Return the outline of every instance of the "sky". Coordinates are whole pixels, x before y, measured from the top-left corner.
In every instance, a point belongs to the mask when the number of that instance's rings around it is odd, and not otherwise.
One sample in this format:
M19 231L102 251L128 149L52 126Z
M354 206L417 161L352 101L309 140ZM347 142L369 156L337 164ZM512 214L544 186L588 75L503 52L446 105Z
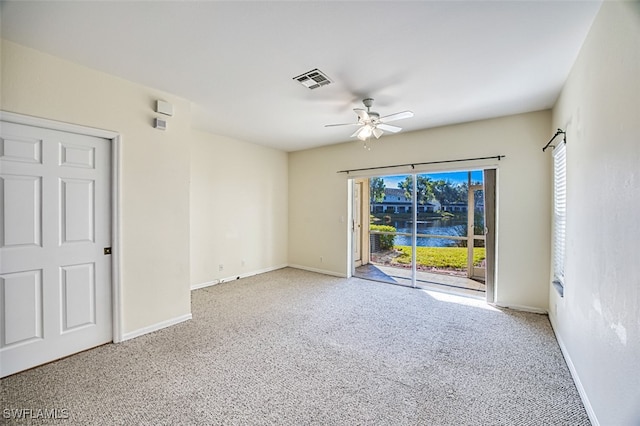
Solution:
M448 180L454 183L462 183L467 181L467 171L463 172L454 172L432 173L428 173L422 174L429 177L433 180ZM390 188L398 188L398 183L405 180L406 175L396 175L394 176L383 176L385 183L385 187ZM482 171L478 170L472 172L472 182L482 182Z

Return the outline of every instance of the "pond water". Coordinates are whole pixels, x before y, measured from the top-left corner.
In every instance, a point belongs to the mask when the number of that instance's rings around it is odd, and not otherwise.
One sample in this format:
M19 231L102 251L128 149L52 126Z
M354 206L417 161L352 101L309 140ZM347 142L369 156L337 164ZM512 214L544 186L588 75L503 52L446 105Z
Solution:
M417 226L417 230L418 234L440 235L447 236L460 236L458 229L462 224L463 228L467 222L463 220L442 220L438 219L434 220L418 221ZM416 245L424 247L447 247L456 246L456 241L442 238L434 238L418 237ZM393 221L390 223L384 223L395 227L399 233L413 233L413 223L410 221ZM394 245L411 246L412 242L412 236L395 235Z

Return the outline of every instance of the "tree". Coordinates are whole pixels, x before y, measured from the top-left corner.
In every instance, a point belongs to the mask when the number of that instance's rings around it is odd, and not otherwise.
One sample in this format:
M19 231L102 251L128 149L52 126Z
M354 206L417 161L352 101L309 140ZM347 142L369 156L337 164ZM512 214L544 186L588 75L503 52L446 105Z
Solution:
M456 188L457 192L457 202L467 202L469 190L469 186L467 182L459 183ZM475 190L474 195L476 200L481 200L483 195L482 192L484 190ZM472 182L472 185L482 185L482 182Z
M455 186L448 180L443 180L441 179L434 182L432 186L434 196L440 203L442 205L450 204L458 200L459 194Z
M423 205L434 198L433 185L433 181L429 177L418 175L416 183L417 200L418 204L422 204ZM412 176L407 176L404 181L398 183L398 187L404 190L405 196L408 200L412 199L413 183Z
M379 203L384 201L384 196L385 196L384 192L385 188L384 179L380 177L374 177L370 179L369 183L370 187L370 200L373 202L377 202Z
M457 195L456 200L458 202L465 202L465 204L468 200L468 194L469 190L468 183L464 182L457 185L456 188Z

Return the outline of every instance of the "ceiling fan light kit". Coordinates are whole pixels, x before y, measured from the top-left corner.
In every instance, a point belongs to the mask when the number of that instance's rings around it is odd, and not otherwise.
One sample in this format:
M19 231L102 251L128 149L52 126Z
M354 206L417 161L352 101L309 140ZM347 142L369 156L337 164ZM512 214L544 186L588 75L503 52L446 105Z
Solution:
M357 122L353 123L331 124L324 126L329 127L353 125L362 126L350 136L366 142L372 135L378 140L385 132L396 133L403 129L400 127L387 124L388 122L413 117L413 112L408 110L380 117L379 113L370 110L374 100L371 98L366 98L362 101L367 110L360 108L355 108L354 111L358 117ZM365 142L365 148L368 148Z

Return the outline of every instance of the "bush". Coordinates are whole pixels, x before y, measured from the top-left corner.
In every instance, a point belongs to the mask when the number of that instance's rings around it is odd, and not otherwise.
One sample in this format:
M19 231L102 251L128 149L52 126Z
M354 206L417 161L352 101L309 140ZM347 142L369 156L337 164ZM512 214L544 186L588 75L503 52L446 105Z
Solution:
M377 238L379 238L380 245L379 248L383 250L390 250L394 248L394 243L395 235L373 234ZM370 225L370 231L389 232L397 232L397 229L395 227L387 225Z

